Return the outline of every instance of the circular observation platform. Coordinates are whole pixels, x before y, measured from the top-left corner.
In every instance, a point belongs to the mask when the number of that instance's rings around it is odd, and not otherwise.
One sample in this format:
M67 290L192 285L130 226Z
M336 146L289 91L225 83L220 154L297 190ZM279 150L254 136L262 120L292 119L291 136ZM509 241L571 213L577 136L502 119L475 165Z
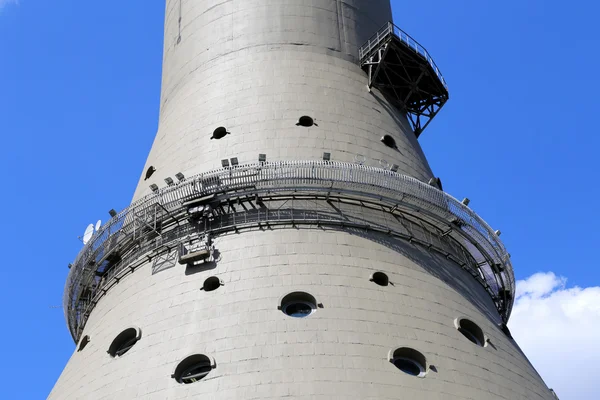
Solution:
M161 255L177 252L180 265L213 258L212 237L253 229L278 229L303 226L336 229L351 233L374 231L397 237L441 254L471 274L489 293L503 321L508 322L514 298L514 275L509 255L496 234L478 215L450 195L418 180L389 170L357 164L328 161L286 161L253 163L218 169L191 177L163 188L133 203L102 226L84 247L73 262L66 282L63 305L68 326L75 341L79 340L88 317L98 300L125 276Z

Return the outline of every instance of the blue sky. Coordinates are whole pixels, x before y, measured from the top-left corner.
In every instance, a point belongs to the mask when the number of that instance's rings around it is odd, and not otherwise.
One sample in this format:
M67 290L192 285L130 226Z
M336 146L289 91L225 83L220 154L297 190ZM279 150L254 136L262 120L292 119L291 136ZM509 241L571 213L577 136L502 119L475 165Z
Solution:
M595 124L600 80L597 70L600 44L597 19L600 6L593 1L509 0L498 2L468 0L420 2L393 0L395 22L429 49L450 87L451 100L419 139L435 172L442 178L445 190L458 198L470 197L472 208L501 233L523 287L515 335L547 382L563 399L589 399L600 386L591 380L574 384L577 371L570 375L560 364L552 363L554 348L584 352L588 368L600 361L600 347L592 337L572 337L576 327L600 336L600 278L597 259L600 219L597 212L597 157L600 141ZM87 224L108 217L107 210L127 207L157 128L161 68L163 1L135 0L74 1L60 0L0 0L0 127L4 149L1 155L3 227L0 233L4 259L0 293L4 314L0 339L5 343L4 362L0 363L0 384L9 399L41 399L48 394L74 348L60 308L67 267L82 246L78 239ZM545 335L539 325L554 318L564 324L564 336ZM40 371L36 380L31 379L32 361ZM579 307L574 315L565 304L571 301ZM539 321L538 326L527 326L528 321Z

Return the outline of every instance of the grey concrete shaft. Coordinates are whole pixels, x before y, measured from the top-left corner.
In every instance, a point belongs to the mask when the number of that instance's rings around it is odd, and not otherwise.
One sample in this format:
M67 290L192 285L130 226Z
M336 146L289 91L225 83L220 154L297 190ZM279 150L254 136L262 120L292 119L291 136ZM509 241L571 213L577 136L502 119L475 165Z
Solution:
M164 178L180 172L190 175L220 166L220 159L236 157L242 162L256 161L259 153L264 153L270 161L286 159L321 159L323 152L330 152L334 160L354 162L356 155L400 165L399 172L427 181L433 174L404 115L395 109L378 93L367 91L365 75L357 63L358 47L392 17L389 0L246 0L242 1L190 0L167 0L162 91L159 128L135 194L135 199L150 192L149 184L165 185ZM301 115L309 115L316 120L318 127L304 128L295 125ZM213 130L220 126L226 127L231 133L221 140L210 140ZM398 149L388 148L379 141L385 133L395 137ZM146 168L154 166L156 171L149 180L144 180ZM181 31L179 26L181 4Z

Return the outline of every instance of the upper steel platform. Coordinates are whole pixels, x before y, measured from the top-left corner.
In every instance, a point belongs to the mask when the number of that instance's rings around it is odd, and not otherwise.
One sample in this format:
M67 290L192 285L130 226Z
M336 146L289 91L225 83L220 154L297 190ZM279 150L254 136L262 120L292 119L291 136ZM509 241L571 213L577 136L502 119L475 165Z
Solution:
M389 22L366 42L359 50L359 57L361 66L368 74L368 86L377 88L399 108L405 111L416 135L418 137L443 106L449 98L448 87L439 69L425 48L405 32L393 24Z
M246 229L312 226L342 230L351 234L361 234L368 231L394 236L436 252L467 271L483 285L492 298L504 322L508 321L514 298L514 277L509 255L496 234L477 214L448 194L413 178L385 169L356 164L328 161L286 161L282 162L262 162L218 169L189 178L163 188L135 202L105 223L84 247L71 266L66 284L63 302L66 319L73 338L78 341L90 313L99 299L119 280L139 267L165 255L178 254L180 264L211 257L210 237Z

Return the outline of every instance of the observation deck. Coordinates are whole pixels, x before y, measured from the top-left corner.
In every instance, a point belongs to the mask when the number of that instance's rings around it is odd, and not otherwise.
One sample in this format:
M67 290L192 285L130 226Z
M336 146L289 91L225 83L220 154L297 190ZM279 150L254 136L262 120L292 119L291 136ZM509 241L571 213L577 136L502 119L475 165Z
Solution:
M74 340L78 341L91 311L102 296L121 279L141 266L152 262L152 273L159 273L166 263L157 260L173 259L168 268L189 262L197 255L203 260L212 261L214 249L211 244L211 237L247 230L310 227L341 230L350 234L360 235L369 232L404 240L438 253L472 275L486 290L493 300L503 321L507 323L514 299L514 276L509 255L493 230L469 208L448 194L413 178L385 169L356 164L328 161L288 161L284 162L262 162L222 168L188 178L159 190L133 203L102 226L87 243L72 264L66 283L63 304L68 326Z
M410 36L391 22L389 22L369 39L359 50L360 65L368 75L368 87L378 89L400 109L406 112L415 134L418 138L449 98L448 87L439 69L426 49Z

